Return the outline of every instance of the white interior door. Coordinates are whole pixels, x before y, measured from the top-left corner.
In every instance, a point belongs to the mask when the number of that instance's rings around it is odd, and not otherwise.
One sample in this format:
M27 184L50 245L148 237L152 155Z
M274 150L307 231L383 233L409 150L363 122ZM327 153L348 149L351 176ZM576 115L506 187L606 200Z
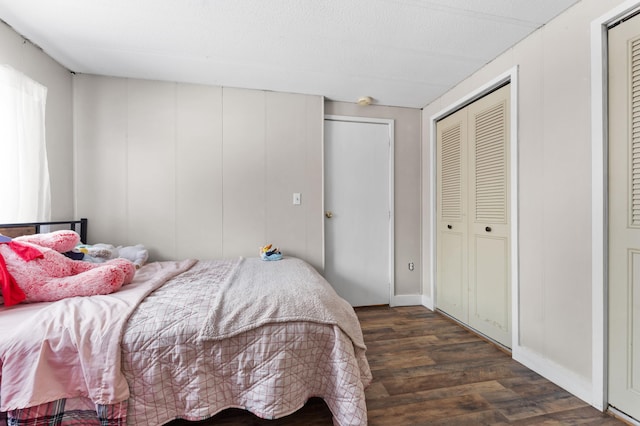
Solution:
M636 419L640 419L640 16L636 16L609 30L609 181L609 363L608 374L609 404Z
M325 277L340 295L354 306L388 304L390 299L390 226L391 220L390 197L390 136L389 125L385 123L325 119L325 156L324 160L325 194Z

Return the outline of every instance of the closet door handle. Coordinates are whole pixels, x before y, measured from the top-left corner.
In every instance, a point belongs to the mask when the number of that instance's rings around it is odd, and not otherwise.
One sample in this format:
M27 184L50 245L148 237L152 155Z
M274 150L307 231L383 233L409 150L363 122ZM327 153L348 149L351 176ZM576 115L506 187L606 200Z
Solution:
M485 231L487 232L491 232L492 230L493 229L489 226L487 226L486 228L485 226Z
M447 227L448 229L452 229L452 225L450 224L448 224Z

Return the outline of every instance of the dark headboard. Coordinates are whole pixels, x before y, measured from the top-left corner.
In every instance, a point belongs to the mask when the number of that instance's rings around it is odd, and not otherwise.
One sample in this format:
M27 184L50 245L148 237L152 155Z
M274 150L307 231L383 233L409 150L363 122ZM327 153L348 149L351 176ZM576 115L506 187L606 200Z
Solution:
M87 243L87 229L88 221L85 217L79 220L63 221L35 222L10 224L0 224L0 234L13 238L23 235L39 234L42 226L52 226L58 229L66 228L76 231L80 236L81 243ZM78 224L80 229L78 231Z

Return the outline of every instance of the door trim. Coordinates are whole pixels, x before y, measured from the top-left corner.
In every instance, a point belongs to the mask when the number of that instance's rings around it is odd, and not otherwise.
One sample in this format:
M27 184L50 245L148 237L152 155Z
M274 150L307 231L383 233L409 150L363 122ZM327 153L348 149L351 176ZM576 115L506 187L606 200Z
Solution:
M518 67L514 66L502 74L433 115L429 119L430 130L429 157L429 191L428 210L431 215L429 223L429 246L426 252L430 254L424 263L432 265L429 274L424 281L429 282L431 298L423 298L423 304L431 310L435 310L437 297L436 290L436 209L437 205L436 200L436 122L441 119L462 108L505 84L510 83L510 156L509 177L510 181L509 206L511 213L511 225L510 230L511 246L510 250L511 262L511 278L512 352L514 359L520 350L519 341L519 281L518 202L518 94Z
M394 212L394 136L394 120L352 116L332 115L324 115L324 121L336 121L383 124L387 126L389 134L389 185L388 189L389 199L389 229L388 233L389 239L388 267L389 275L389 302L390 306L396 306L395 299L395 242L394 237L395 233L394 228L395 217ZM327 160L324 157L324 134L323 136L323 164L322 191L323 195L322 206L322 213L325 210L324 203L325 178L324 173L324 162ZM324 220L323 222L323 248L325 239ZM325 262L324 257L324 247L323 250L323 263Z
M608 155L608 97L607 84L608 74L607 70L608 30L613 24L640 11L640 0L629 0L591 22L591 107L592 201L591 205L592 223L592 349L592 397L590 403L603 412L608 406L607 366L608 358L607 332L608 324L608 260L608 219L607 215L608 185L607 169Z

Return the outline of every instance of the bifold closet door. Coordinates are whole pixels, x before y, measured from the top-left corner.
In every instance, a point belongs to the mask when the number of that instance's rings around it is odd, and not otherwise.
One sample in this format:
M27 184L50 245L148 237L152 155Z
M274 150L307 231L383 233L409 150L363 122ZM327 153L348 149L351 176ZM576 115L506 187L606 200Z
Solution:
M511 348L511 295L510 272L510 216L508 199L509 189L508 173L509 167L509 86L504 86L470 105L468 113L469 121L470 158L469 171L469 236L469 325L484 334L507 347Z
M467 110L463 109L445 118L437 123L437 180L438 184L437 215L437 259L436 276L437 308L463 322L468 322L468 256L467 179Z
M506 347L511 347L510 225L509 199L509 84L498 89L437 123L437 176L438 184L437 285L436 304L438 308Z
M640 16L637 15L610 29L608 38L609 80L609 180L608 184L609 206L608 316L609 344L608 393L610 405L640 421Z

